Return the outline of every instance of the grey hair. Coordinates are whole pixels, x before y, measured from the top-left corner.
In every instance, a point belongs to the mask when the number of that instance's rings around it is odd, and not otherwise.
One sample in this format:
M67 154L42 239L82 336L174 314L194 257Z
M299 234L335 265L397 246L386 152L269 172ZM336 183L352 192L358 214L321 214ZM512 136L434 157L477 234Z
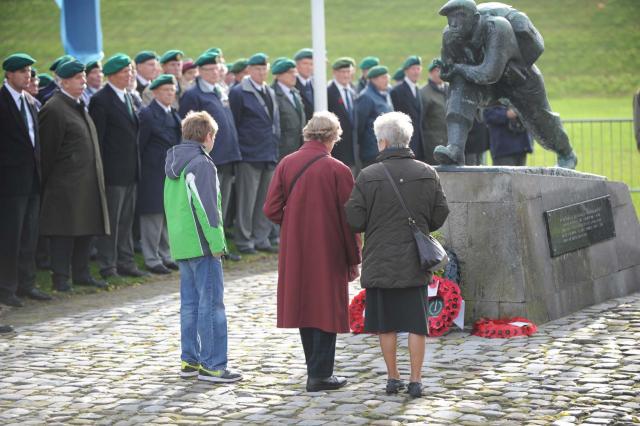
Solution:
M388 112L390 113L383 114L376 118L373 124L375 136L378 141L383 140L388 141L389 147L396 148L404 148L408 147L411 138L413 134L413 127L411 119L407 114L400 112Z
M303 136L305 141L313 140L325 143L328 142L334 142L340 139L342 132L339 120L335 114L327 111L323 111L319 112L316 112L303 129Z

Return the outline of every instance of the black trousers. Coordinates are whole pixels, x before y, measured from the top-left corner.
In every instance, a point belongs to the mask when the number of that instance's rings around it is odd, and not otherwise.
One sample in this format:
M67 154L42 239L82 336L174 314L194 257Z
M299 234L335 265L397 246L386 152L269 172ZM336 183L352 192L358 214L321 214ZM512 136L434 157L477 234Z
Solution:
M508 156L504 156L496 158L492 158L493 165L498 166L526 166L527 153L519 153L521 154L516 154Z
M18 196L0 196L0 291L4 296L15 295L16 291L21 292L28 291L34 287L36 274L35 265L35 254L38 237L39 195L35 194Z
M313 328L299 328L306 361L308 376L314 378L326 378L332 376L334 367L336 340L336 333L329 333L319 329Z
M63 237L59 236L50 237L51 267L52 279L54 286L64 283L72 276L74 282L86 282L90 278L89 265L90 251L92 236Z

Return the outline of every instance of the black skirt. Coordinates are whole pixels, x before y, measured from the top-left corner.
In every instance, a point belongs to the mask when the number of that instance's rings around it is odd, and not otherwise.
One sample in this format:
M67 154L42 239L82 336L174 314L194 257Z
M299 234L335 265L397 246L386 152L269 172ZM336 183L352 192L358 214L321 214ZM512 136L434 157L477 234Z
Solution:
M428 309L428 295L426 286L408 288L392 289L366 288L364 331L371 333L406 332L423 335L428 335L427 315Z

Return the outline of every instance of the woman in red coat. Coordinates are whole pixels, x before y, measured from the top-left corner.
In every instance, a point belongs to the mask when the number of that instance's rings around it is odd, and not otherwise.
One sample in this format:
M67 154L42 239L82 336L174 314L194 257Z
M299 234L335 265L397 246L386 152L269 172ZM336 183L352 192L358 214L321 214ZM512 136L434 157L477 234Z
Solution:
M329 154L342 133L337 116L328 112L315 113L303 130L305 143L299 150L285 157L276 168L268 192L264 208L265 215L275 223L281 225L279 264L277 323L278 328L299 328L308 371L307 391L338 389L346 384L346 379L333 375L336 339L336 333L349 333L348 316L348 282L356 278L361 257L357 237L350 231L343 206L349 198L354 182L350 169Z

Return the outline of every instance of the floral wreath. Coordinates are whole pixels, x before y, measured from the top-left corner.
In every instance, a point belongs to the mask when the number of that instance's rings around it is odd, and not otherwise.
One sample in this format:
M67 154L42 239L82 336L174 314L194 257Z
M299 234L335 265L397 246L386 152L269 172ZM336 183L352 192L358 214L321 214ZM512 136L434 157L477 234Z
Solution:
M537 326L528 319L521 317L511 317L513 318L499 319L492 319L482 318L475 323L472 333L474 335L487 338L509 338L519 336L529 336L533 334L537 331Z

